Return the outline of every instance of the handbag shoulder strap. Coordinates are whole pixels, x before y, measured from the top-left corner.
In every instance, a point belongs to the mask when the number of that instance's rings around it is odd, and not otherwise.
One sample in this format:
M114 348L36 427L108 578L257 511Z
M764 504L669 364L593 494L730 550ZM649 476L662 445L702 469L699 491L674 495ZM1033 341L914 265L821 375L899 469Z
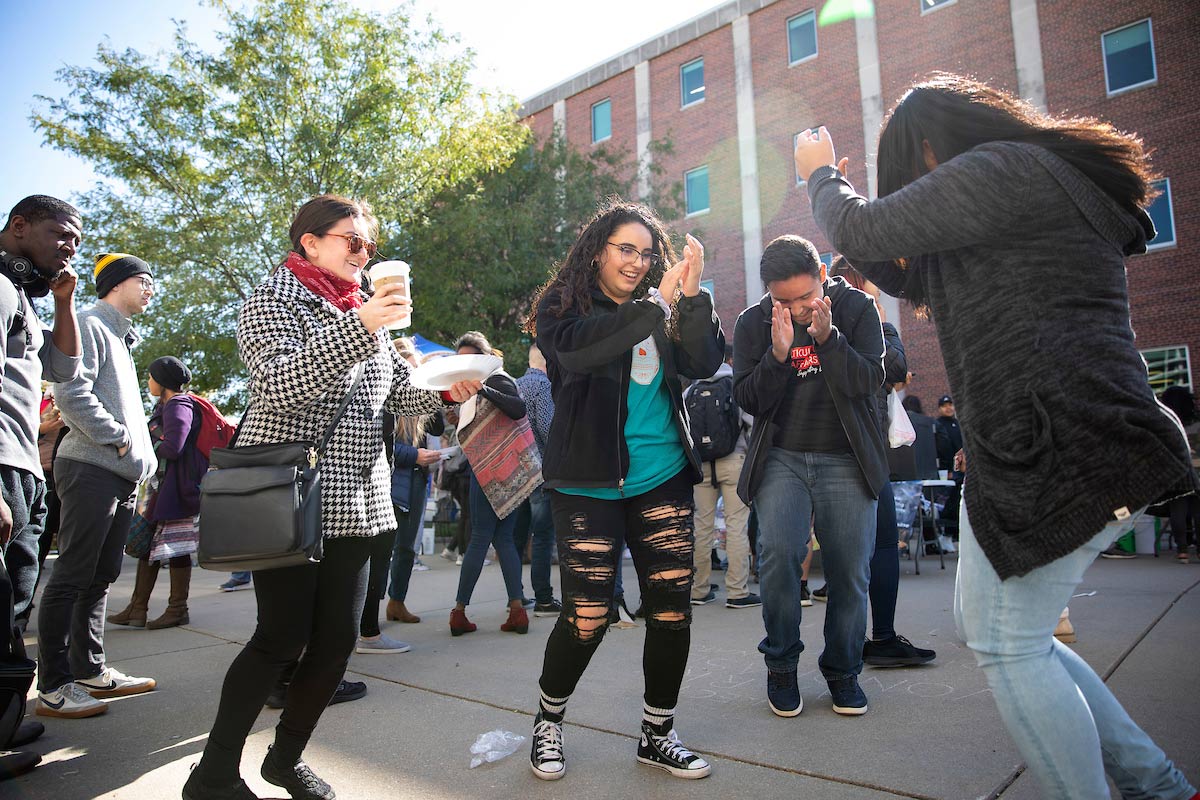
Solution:
M318 455L322 455L332 436L338 424L344 415L352 399L362 384L365 374L365 363L360 362L351 385L326 429L317 449ZM236 442L245 426L240 422L227 447L231 449L236 447ZM243 423L253 406L253 399L248 403L242 418Z

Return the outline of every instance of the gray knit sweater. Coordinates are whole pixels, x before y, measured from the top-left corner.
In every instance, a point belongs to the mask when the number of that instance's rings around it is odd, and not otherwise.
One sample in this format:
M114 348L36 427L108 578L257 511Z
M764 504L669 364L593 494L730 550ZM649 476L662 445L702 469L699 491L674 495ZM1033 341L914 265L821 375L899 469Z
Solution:
M816 170L808 183L815 219L833 245L885 291L901 297L907 275L893 260L913 257L932 312L968 455L965 501L976 538L1001 578L1021 575L1077 549L1113 520L1167 496L1190 490L1188 450L1180 427L1156 402L1130 326L1124 255L1143 252L1151 224L1143 212L1134 218L1074 167L1040 147L1025 144L990 142L961 155L890 196L868 203L832 166Z

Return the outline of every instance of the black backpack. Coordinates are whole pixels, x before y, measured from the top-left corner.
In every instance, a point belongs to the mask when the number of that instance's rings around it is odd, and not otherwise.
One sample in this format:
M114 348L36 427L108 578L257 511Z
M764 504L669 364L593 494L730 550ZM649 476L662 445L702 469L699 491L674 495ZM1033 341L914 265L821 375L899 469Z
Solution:
M733 380L731 376L725 376L715 380L696 382L689 391L685 404L689 419L689 426L695 448L702 461L713 462L733 452L741 432L741 421L740 412L733 396Z

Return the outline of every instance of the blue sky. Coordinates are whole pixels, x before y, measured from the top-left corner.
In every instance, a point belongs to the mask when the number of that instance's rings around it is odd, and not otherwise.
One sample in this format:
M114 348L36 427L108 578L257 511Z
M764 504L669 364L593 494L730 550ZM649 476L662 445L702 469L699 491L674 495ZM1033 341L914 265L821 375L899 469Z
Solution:
M175 19L187 21L190 38L208 49L216 49L220 13L199 0L67 0L38 7L19 0L0 0L0 9L8 11L0 28L0 50L5 56L6 70L0 85L0 154L0 216L27 194L45 193L69 200L101 178L80 160L46 146L28 121L40 95L59 97L64 91L55 74L62 66L93 64L97 45L105 39L116 49L133 48L150 55L171 46ZM590 0L525 0L503 3L492 0L413 0L417 17L432 14L444 30L459 34L462 46L476 51L476 82L524 98L716 6L719 0L607 0L600 6ZM398 5L394 0L355 0L355 6L380 11Z

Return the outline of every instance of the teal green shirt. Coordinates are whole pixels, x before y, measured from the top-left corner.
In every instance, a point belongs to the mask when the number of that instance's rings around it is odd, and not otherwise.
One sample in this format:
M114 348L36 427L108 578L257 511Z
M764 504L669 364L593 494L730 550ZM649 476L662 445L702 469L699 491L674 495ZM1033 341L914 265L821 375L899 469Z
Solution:
M560 488L556 490L567 494L612 500L638 496L656 488L678 473L688 462L678 434L657 348L652 336L635 346L632 359L631 378L627 395L628 415L624 428L624 436L631 460L622 492L615 487L597 488Z

